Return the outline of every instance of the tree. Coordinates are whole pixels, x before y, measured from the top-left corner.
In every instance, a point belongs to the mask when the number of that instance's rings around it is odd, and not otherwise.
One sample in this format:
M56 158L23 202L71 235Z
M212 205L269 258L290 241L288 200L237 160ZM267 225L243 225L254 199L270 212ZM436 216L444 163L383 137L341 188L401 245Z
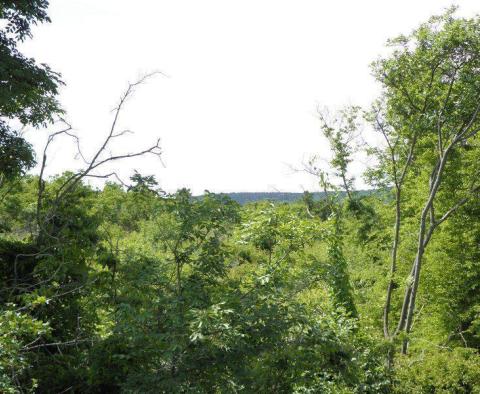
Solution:
M0 186L7 180L19 175L34 165L34 155L31 146L24 140L19 131L10 125L9 121L15 121L21 124L35 127L44 126L53 121L55 116L63 113L56 98L58 87L62 84L59 74L54 72L46 65L37 65L33 59L26 57L18 51L17 44L31 37L31 26L40 23L51 22L47 14L48 0L34 0L12 1L0 1L0 19L5 20L6 25L0 32L0 152L2 156L0 163Z
M458 211L474 197L479 190L478 133L480 129L479 113L480 109L480 19L457 19L453 17L454 8L442 15L434 17L407 36L401 36L389 42L394 51L391 55L374 63L373 68L376 76L383 86L383 94L371 118L384 136L387 144L386 150L377 156L384 176L394 185L395 194L396 216L392 251L391 272L384 311L384 335L391 339L401 333L408 334L412 328L425 251L434 233L450 216ZM417 248L408 278L398 323L394 331L389 326L391 296L395 287L396 257L398 247L401 222L401 193L408 173L414 173L415 179L408 186L417 188L417 195L421 200L418 214ZM402 348L403 353L407 352L408 338L404 337Z
M353 200L354 177L349 174L348 167L352 160L352 156L354 149L352 145L354 141L358 136L360 107L356 106L350 106L339 111L334 117L330 117L327 111L318 110L319 118L321 122L321 129L323 136L327 139L333 156L329 163L330 166L333 170L333 176L340 180L340 186L345 192L349 200Z

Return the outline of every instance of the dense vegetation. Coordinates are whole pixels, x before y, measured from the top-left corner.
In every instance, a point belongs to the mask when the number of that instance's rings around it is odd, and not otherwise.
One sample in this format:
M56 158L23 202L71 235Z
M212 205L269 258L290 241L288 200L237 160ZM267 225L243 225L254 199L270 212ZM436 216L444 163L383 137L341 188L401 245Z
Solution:
M7 23L0 36L0 393L80 393L172 393L480 393L480 145L480 19L457 19L452 10L433 18L410 34L390 41L391 52L371 66L383 90L370 109L347 108L332 116L320 112L321 130L331 148L330 169L319 169L312 160L307 169L318 178L322 199L306 192L301 200L290 204L259 201L241 206L226 195L205 194L196 199L185 189L169 195L160 189L155 178L135 173L127 184L101 171L105 163L148 154L160 155L158 142L138 153L110 153L109 142L124 135L115 128L125 102L140 82L130 84L115 110L111 129L93 157L83 157L86 167L45 180L43 173L49 146L59 138L75 138L55 97L62 77L18 52L17 44L30 36L30 25L48 21L46 0L0 1L0 15ZM368 150L374 163L364 174L376 193L357 193L350 171L355 141L363 121L384 140ZM38 160L41 170L37 176L29 174L37 156L19 131L22 125L55 129ZM108 180L100 190L89 186L87 181L91 176Z

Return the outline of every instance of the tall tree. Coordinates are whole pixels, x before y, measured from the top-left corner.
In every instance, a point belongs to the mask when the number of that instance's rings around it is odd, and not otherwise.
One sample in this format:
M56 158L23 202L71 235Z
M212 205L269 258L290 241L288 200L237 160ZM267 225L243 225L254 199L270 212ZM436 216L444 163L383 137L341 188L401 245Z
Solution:
M434 17L407 36L401 36L388 43L394 49L391 55L376 62L373 67L376 76L383 86L383 96L374 119L377 127L386 138L387 148L379 157L384 173L394 186L396 205L395 236L392 250L391 277L387 291L387 299L384 310L384 332L386 337L395 337L402 332L408 334L412 328L415 309L425 251L433 235L440 225L474 197L480 188L478 180L480 165L478 158L478 133L480 129L480 18L460 19L453 16L455 9L451 9L443 15ZM397 262L396 257L399 240L401 205L401 192L408 171L414 171L415 183L410 183L410 188L415 188L419 203L416 253L408 276L400 314L395 331L389 328L389 314ZM407 351L408 340L403 339L402 353Z

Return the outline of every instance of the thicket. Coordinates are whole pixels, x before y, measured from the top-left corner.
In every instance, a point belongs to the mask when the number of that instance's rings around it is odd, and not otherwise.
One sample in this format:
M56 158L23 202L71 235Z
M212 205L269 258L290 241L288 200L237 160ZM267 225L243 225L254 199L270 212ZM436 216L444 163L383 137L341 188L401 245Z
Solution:
M185 393L480 393L480 202L479 198L480 20L456 18L453 9L428 21L409 35L390 40L391 53L371 66L383 90L370 109L347 108L333 115L320 111L321 130L331 149L329 170L318 168L313 160L306 169L318 178L323 197L319 200L306 193L302 202L286 204L263 201L240 206L227 196L208 193L195 199L187 189L168 195L159 188L156 178L135 173L128 183L115 181L116 174L101 172L105 163L150 154L161 155L158 142L137 153L109 153L111 140L124 137L116 124L126 101L141 81L129 85L115 109L113 123L98 151L89 157L80 153L86 167L48 179L43 176L49 146L59 138L76 139L55 97L62 77L19 53L17 43L30 37L30 25L48 21L46 0L0 1L0 17L7 22L0 36L0 392ZM384 142L367 150L373 161L364 176L376 190L375 194L356 193L350 171L362 122L381 137ZM38 157L15 125L54 129L43 152ZM88 185L91 177L107 179L101 190ZM37 159L41 169L39 176L28 174Z

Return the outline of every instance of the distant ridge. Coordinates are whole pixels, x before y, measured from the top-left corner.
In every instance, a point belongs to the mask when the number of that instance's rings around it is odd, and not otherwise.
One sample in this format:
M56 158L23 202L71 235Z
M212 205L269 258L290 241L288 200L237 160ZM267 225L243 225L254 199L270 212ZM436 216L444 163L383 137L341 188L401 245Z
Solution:
M304 193L284 192L236 192L232 193L220 193L227 196L242 205L249 203L262 201L287 202L285 203L295 202L302 199ZM312 193L314 199L319 199L323 198L324 194L323 192Z
M282 202L289 203L298 201L302 199L305 193L287 192L234 192L232 193L218 193L224 195L225 195L242 205L249 203L261 201L267 201ZM324 198L324 192L312 192L313 200L319 200ZM372 190L363 190L356 192L360 195L367 195L372 193ZM342 195L346 193L341 192Z

